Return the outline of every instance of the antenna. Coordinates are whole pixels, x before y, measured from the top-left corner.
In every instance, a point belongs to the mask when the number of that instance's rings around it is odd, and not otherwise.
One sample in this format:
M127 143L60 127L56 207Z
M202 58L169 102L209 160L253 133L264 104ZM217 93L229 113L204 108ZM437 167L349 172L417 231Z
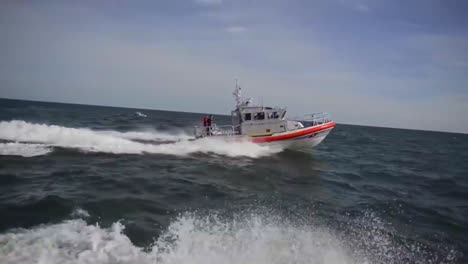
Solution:
M239 84L239 81L236 77L235 82L235 89L233 93L234 96L236 101L236 105L237 107L241 105L242 101L241 96L241 88Z

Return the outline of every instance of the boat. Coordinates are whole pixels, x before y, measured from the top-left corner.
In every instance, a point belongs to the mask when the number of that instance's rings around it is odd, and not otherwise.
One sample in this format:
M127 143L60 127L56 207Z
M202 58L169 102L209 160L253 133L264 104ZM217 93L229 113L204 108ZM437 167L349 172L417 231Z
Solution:
M235 85L234 95L236 102L236 108L231 113L232 124L224 125L211 124L210 126L194 126L194 135L196 139L209 137L222 138L226 140L247 140L251 142L263 145L278 145L284 148L295 150L306 151L322 142L330 132L336 125L325 112L310 114L294 118L286 118L286 108L276 107L266 107L262 105L254 105L251 98L244 99L241 94L241 88L237 79Z

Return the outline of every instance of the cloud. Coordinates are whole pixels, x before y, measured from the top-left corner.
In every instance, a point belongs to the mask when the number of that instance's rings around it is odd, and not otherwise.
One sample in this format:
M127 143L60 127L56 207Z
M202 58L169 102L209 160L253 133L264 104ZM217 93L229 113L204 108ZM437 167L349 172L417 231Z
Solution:
M370 7L369 6L362 3L358 3L355 7L357 11L361 12L365 12L366 13L371 11Z
M217 5L222 3L224 1L222 0L194 0L195 2L196 3L206 5Z
M466 72L468 69L468 54L466 48L468 45L468 34L464 35L435 34L435 33L430 34L426 33L427 34L416 34L411 36L406 39L408 47L412 48L414 52L418 51L420 56L424 57L426 61L424 61L432 66L442 67L453 70L460 69Z
M226 28L226 31L232 34L237 34L245 32L247 29L245 27L241 26L231 26Z

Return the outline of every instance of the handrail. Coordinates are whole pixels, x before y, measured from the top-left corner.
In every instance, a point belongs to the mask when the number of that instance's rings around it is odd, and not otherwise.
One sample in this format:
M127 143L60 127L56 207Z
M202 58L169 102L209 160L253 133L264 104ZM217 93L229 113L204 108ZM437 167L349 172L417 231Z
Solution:
M332 121L329 114L325 112L317 112L319 113L314 113L301 116L288 119L292 121L297 121L301 122L305 126L307 126L306 124L308 123L311 125L307 125L310 126L314 126L323 124L328 123Z
M225 135L230 136L234 135L239 134L239 130L237 128L241 127L239 125L235 126L231 125L217 125L215 124L209 127L198 126L194 126L194 133L197 138L201 137Z

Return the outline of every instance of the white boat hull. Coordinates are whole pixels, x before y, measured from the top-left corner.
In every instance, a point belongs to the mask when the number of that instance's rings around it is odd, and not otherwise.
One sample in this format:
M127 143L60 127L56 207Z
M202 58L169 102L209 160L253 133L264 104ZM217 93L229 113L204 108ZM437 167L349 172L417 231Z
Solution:
M267 143L259 143L262 145L269 145L274 147L277 146L283 149L288 149L297 151L306 152L310 151L310 149L316 146L322 142L327 136L329 134L330 130L326 130L328 131L323 131L312 137L305 137L275 142Z
M293 150L306 152L321 143L335 126L335 122L330 122L323 124L279 133L268 136L252 137L245 135L233 135L229 136L223 135L213 135L212 138L219 138L228 141L249 141L261 145Z

